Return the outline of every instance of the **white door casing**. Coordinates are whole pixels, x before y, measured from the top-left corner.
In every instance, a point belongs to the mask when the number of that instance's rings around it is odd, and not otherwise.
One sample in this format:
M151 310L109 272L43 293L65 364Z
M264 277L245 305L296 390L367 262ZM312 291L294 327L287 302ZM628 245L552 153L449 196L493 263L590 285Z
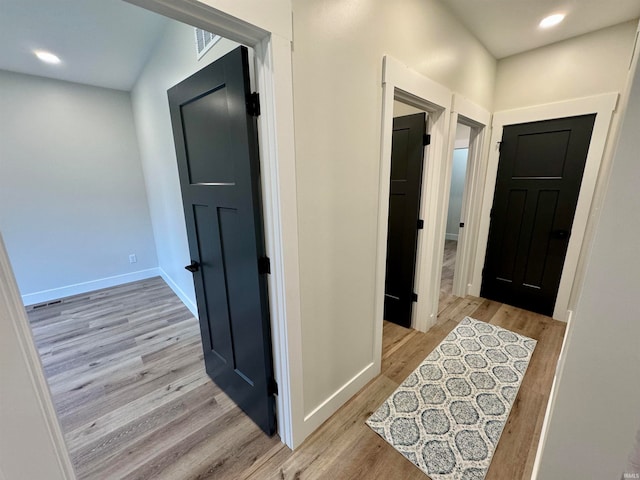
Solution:
M573 286L587 226L597 180L609 131L613 113L617 107L618 93L609 93L600 95L535 106L498 112L494 114L488 159L486 179L480 217L480 223L472 285L469 290L470 294L479 296L489 233L490 215L496 181L499 158L498 144L502 137L504 126L560 118L591 114L595 113L596 117L580 190L568 247L553 315L554 319L566 321L569 308L569 300Z
M483 196L486 167L486 149L490 133L491 113L458 94L454 94L451 114L449 142L446 167L444 170L443 183L442 211L447 212L450 193L455 135L457 124L461 123L471 128L471 132L464 189L461 220L465 225L460 231L459 235L454 277L453 294L462 297L467 295L473 267L479 224L480 206ZM442 271L442 254L438 264L433 266L440 276ZM444 234L440 251L444 250ZM446 232L446 219L444 226ZM436 285L441 285L439 280Z
M424 229L419 231L414 288L418 295L418 302L412 316L413 327L424 332L435 322L435 317L429 318L434 299L437 307L438 295L432 265L436 246L434 240L437 227L435 221L426 219L445 218L437 211L438 185L444 156L447 148L450 110L452 95L450 90L410 69L392 57L386 55L383 59L383 76L382 80L383 96L379 192L374 309L375 314L373 359L376 373L380 372L382 352L382 338L389 203L393 118L393 104L396 99L428 112L428 130L432 140L425 152L420 213L420 218L425 219Z

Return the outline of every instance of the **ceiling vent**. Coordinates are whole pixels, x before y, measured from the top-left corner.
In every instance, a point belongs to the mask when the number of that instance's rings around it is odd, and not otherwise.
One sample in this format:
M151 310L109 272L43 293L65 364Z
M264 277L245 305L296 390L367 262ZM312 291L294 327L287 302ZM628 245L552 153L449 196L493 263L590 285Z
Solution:
M220 36L198 28L195 28L195 34L197 55L197 59L200 60L209 49L216 43L220 40Z

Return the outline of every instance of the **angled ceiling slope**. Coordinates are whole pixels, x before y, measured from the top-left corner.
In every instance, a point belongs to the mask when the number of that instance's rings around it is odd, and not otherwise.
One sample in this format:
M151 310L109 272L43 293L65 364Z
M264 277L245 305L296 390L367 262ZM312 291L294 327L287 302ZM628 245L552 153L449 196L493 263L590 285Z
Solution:
M131 89L159 37L170 20L120 0L0 0L0 69L7 70L123 90ZM489 50L498 59L640 17L640 0L616 0L610 3L599 0L441 0ZM543 17L556 12L567 13L565 21L557 27L546 30L538 29L538 23ZM32 54L34 49L50 50L62 59L61 65L48 65L41 62Z

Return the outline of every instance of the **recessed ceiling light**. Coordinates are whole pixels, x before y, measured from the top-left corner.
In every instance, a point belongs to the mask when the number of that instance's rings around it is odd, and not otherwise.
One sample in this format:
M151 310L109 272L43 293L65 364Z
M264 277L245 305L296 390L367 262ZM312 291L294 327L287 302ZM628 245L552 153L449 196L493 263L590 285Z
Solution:
M45 51L39 50L35 50L34 53L40 60L46 63L54 64L58 64L61 62L60 58L55 55L55 54Z
M565 14L553 14L543 19L538 25L542 28L549 28L553 26L557 25L563 21L565 17Z

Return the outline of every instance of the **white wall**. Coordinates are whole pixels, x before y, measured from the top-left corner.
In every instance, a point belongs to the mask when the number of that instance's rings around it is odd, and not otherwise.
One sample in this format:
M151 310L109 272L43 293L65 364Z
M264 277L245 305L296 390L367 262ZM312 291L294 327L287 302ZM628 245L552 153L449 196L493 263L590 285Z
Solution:
M638 252L640 197L638 192L640 137L638 133L640 122L640 72L636 72L635 79L614 160L604 201L587 265L584 285L576 307L571 330L567 339L567 349L561 378L557 386L557 396L541 461L539 479L590 478L597 479L620 478L634 444L634 435L640 423L640 379L638 375L640 324L637 319L637 300L640 281L640 259Z
M449 200L449 205L447 214L446 235L447 239L458 240L459 224L461 220L463 198L467 168L468 148L454 149L453 158L451 185Z
M23 306L14 279L1 235L0 236L0 480L40 479L55 480L70 480L73 471L54 409Z
M637 27L637 21L628 22L499 60L497 70L493 111L498 111L571 99L604 93L621 91L625 84Z
M415 114L420 113L424 113L424 111L412 106L396 100L394 103L394 107L393 114L394 118L397 117Z
M201 60L197 62L193 26L171 21L144 68L132 91L132 99L141 157L158 256L158 262L164 278L195 315L197 311L192 275L183 268L190 260L173 137L167 95L167 90L237 46L235 42L223 39L213 46Z
M196 0L197 2L214 8L230 18L236 18L276 35L290 40L292 36L291 13L291 0L269 0L268 2L257 0ZM148 0L125 0L131 3L142 4L154 4ZM225 24L224 27L229 28L229 24ZM161 5L155 5L161 9Z
M331 2L316 0L295 0L293 4L294 38L293 51L297 188L298 193L304 396L305 415L309 415L373 362L374 297L380 146L382 57L388 53L415 70L456 91L484 107L491 108L496 61L478 42L439 2L432 0L408 0L399 5L384 0Z
M9 72L0 70L0 224L25 304L36 303L148 276L157 265L157 260L134 126L129 93ZM129 264L129 254L137 255L137 263Z

